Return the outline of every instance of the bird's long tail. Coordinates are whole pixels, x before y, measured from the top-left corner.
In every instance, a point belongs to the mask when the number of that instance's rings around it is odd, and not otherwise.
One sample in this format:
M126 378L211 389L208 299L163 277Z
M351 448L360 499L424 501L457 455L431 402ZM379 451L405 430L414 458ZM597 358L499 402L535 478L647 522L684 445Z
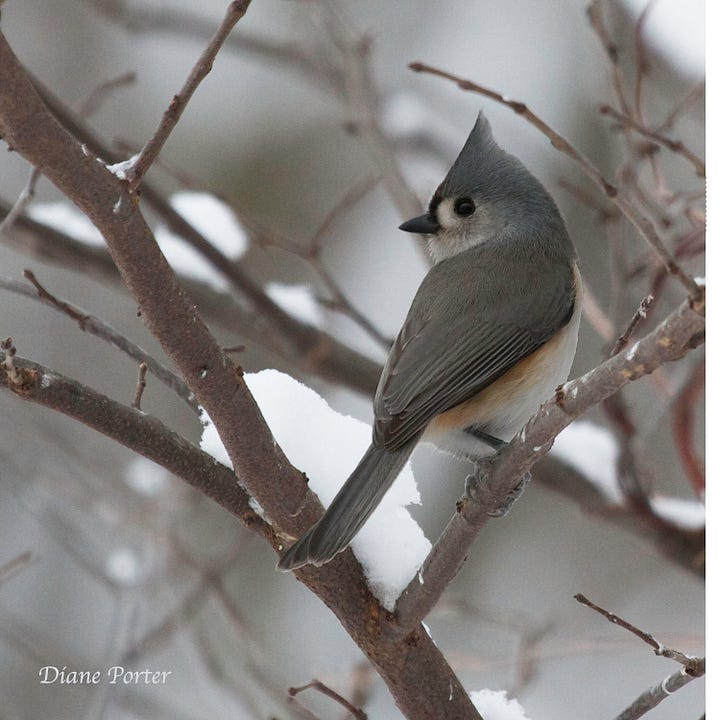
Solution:
M289 571L309 563L318 566L328 562L336 555L345 549L373 512L407 461L417 442L410 442L399 450L393 452L371 445L356 468L345 483L321 519L312 527L282 556L277 566L279 570Z

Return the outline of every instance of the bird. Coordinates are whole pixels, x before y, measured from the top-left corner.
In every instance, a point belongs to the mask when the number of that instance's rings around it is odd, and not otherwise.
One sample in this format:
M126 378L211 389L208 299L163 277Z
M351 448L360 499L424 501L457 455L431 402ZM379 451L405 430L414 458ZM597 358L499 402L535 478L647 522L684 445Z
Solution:
M507 444L568 376L576 350L582 303L582 284L577 255L557 205L540 181L515 157L499 147L482 110L458 156L433 195L426 212L403 223L398 229L424 236L432 263L417 291L401 329L390 350L374 396L374 421L371 445L319 521L286 550L278 562L278 570L290 571L308 564L322 566L344 550L371 515L421 440L475 463L478 468Z

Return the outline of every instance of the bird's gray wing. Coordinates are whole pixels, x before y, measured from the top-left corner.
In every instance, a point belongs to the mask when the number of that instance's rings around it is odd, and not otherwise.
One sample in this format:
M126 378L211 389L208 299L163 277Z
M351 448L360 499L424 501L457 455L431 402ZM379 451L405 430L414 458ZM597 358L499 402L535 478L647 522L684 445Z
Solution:
M532 262L509 256L502 263L502 249L492 252L471 250L434 266L423 281L405 323L392 348L375 396L374 444L396 451L421 432L434 417L473 397L517 363L547 342L571 318L575 300L573 269L566 263L534 258Z

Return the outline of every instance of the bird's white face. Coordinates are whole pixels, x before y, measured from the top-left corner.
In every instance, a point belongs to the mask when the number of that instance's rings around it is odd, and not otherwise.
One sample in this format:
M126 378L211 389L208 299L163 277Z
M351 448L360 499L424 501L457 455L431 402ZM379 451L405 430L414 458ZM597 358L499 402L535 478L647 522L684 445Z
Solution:
M477 205L470 196L461 198L443 198L432 208L439 227L437 233L427 236L430 253L435 263L454 256L498 235L501 230L499 219L489 205Z

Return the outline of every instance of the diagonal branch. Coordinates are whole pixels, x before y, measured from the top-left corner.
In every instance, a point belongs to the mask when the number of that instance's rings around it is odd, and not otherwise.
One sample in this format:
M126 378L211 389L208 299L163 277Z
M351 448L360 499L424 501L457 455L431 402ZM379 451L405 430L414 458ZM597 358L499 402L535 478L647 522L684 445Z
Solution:
M13 382L9 374L0 372L0 385L22 399L62 413L86 425L161 466L218 503L247 526L270 535L273 530L251 509L247 492L239 485L233 472L181 436L167 428L159 419L126 406L94 390L45 367L16 355L13 359L14 365L19 374L19 382Z
M76 321L82 331L102 339L137 362L146 364L148 370L163 383L172 390L197 413L198 409L191 392L183 380L136 344L100 319L71 304L52 295L39 283L31 271L25 269L24 276L35 286L35 292L26 284L0 276L0 288L41 302Z
M699 658L689 656L681 652L668 647L658 641L649 633L640 629L632 623L589 600L585 595L579 593L574 596L575 600L603 616L610 622L628 631L640 639L652 648L656 655L668 658L679 663L692 675L697 675Z
M236 371L181 288L156 243L148 225L124 183L87 153L49 112L2 34L0 34L0 132L7 143L40 170L90 218L104 236L114 261L140 309L144 321L215 424L243 488L259 502L276 531L269 539L277 552L283 551L285 535L296 536L321 516L322 508L314 494L309 492L304 475L292 467L273 438L242 377L242 369ZM402 713L411 718L464 720L479 717L469 697L445 659L421 625L398 631L393 618L370 593L360 566L349 551L324 568L305 567L295 575L330 608L382 676Z
M447 585L459 571L473 542L488 520L488 513L499 508L524 474L550 449L555 437L576 418L630 382L649 374L665 363L678 360L704 341L704 305L694 306L686 300L658 327L628 351L619 353L583 376L559 388L556 398L542 406L521 432L499 453L491 464L484 484L485 494L474 501L466 497L458 504L457 511L432 549L421 569L405 590L398 601L396 614L401 627L412 627L422 620L434 606Z
M705 673L705 660L701 658L698 662L698 675L691 674L684 668L667 677L661 682L642 693L633 703L617 716L614 720L636 720L650 711L672 694L698 677L702 677Z
M156 158L178 122L183 112L200 83L210 73L215 58L231 30L246 13L251 0L236 0L229 5L222 23L201 55L179 93L175 96L163 115L160 125L134 161L127 174L130 190L135 191L142 181L145 174Z
M296 370L318 376L331 382L339 382L365 395L373 395L382 366L324 332L311 327L307 340L302 332L308 327L288 316L289 323L294 322L298 332L292 332L292 326L288 324L288 333L280 333L263 312L252 312L226 293L216 291L205 283L186 277L180 277L182 287L197 301L202 315L227 330L251 341L275 357L283 360ZM9 232L10 247L64 268L86 273L90 279L110 284L127 292L106 248L91 246L30 218L21 215L16 221ZM9 211L10 206L0 198L0 218ZM146 197L147 184L142 194Z
M533 112L525 103L512 100L495 91L437 68L415 61L409 67L414 71L435 75L456 83L460 89L474 92L489 98L511 109L523 117L547 137L555 148L575 161L586 176L595 183L618 208L647 242L662 262L668 275L676 278L686 289L693 300L698 300L702 295L699 286L679 265L665 246L651 220L640 212L630 201L619 192L618 188L607 180L592 163L565 138L553 129Z
M704 161L697 155L688 149L682 141L672 139L661 133L646 127L635 119L623 113L608 105L604 104L599 107L599 112L604 115L611 117L619 122L624 126L632 129L645 137L666 147L673 152L676 153L692 164L697 175L702 178L706 178L706 166Z
M246 332L244 328L251 332L255 342L294 364L298 369L334 382L349 380L351 387L366 394L373 394L381 369L366 357L321 330L308 325L289 315L270 299L238 263L232 261L221 252L174 209L154 186L145 181L142 191L142 201L153 209L170 230L181 237L199 252L220 272L225 276L237 292L252 305L253 313L235 306L231 309L231 315L237 314L237 319L231 326L236 331ZM122 158L95 135L80 118L37 81L32 80L42 98L52 112L60 121L90 152L107 161L119 162ZM25 226L37 227L28 220ZM18 218L15 227L26 218ZM225 307L219 310L226 315Z

